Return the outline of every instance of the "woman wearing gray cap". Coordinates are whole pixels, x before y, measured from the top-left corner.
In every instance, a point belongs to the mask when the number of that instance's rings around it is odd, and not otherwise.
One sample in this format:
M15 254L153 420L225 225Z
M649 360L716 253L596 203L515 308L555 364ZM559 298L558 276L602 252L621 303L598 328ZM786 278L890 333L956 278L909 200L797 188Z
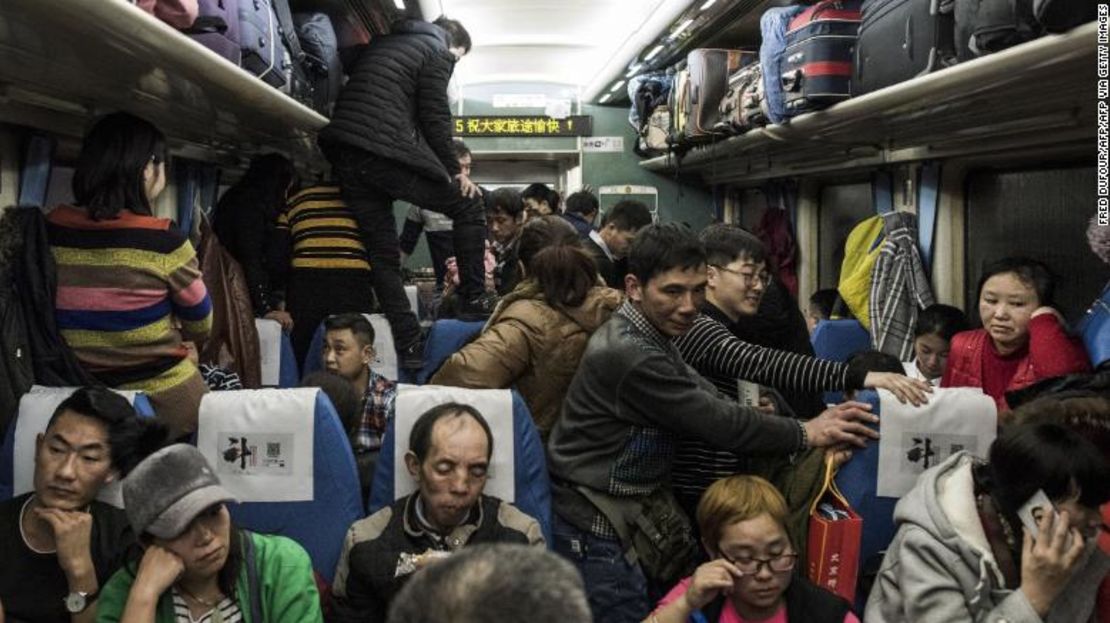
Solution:
M297 543L285 537L255 534L232 526L226 503L237 501L221 484L202 454L193 445L177 444L159 450L140 463L123 482L123 496L128 519L144 550L110 579L98 600L97 622L150 623L308 623L323 621L309 556Z

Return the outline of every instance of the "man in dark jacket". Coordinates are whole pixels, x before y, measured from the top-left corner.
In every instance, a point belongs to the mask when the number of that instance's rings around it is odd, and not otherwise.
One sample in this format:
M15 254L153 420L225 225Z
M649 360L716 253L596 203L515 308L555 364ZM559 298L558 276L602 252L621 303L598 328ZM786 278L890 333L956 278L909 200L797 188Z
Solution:
M331 162L345 200L356 216L371 258L373 286L382 308L390 323L403 367L413 368L422 366L422 347L419 326L406 297L400 273L400 251L392 202L399 199L443 214L454 222L454 247L460 269L460 315L467 320L487 317L497 302L484 292L484 241L486 234L484 212L478 187L461 171L452 143L452 123L446 90L455 64L471 47L469 35L459 22L441 17L433 24L410 19L396 23L391 34L375 39L360 53L351 70L349 80L339 98L331 123L320 132L319 143Z
M630 245L637 232L652 223L652 214L646 205L641 202L632 200L622 200L615 205L604 215L600 230L590 230L583 242L585 247L593 256L600 275L609 286L623 291L627 265L625 258Z
M630 252L626 289L629 298L591 338L566 395L562 417L557 420L548 443L548 464L553 481L554 549L576 563L583 574L595 620L607 623L640 622L649 611L648 580L639 562L630 562L613 522L582 493L584 489L594 498L607 495L615 506L650 499L655 506L666 505L680 515L669 489L676 434L691 435L732 452L780 456L810 448L846 443L861 445L876 434L864 424L878 419L850 404L841 409L831 409L807 422L773 416L724 398L707 381L684 363L672 340L690 330L698 316L707 281L705 251L692 232L675 224L649 226L637 235Z
M419 417L413 426L405 459L407 469L417 483L417 491L353 524L348 533L332 587L336 600L334 621L341 623L384 623L392 599L415 572L469 545L499 542L543 546L543 536L538 522L509 504L483 493L494 442L488 424L480 413L472 407L455 403L447 403L433 408Z
M581 190L572 194L566 199L563 217L573 225L581 238L588 238L594 227L594 223L599 212L599 200L588 190Z

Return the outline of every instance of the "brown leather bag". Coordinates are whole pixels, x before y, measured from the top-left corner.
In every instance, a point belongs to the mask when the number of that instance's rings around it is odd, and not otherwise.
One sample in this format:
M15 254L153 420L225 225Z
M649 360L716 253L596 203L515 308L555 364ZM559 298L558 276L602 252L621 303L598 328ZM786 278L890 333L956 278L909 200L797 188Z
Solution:
M207 219L202 217L199 225L201 240L197 250L204 281L213 305L213 324L209 338L199 352L201 361L227 368L237 373L245 388L256 389L261 387L260 348L252 305L246 279L241 267L220 243Z

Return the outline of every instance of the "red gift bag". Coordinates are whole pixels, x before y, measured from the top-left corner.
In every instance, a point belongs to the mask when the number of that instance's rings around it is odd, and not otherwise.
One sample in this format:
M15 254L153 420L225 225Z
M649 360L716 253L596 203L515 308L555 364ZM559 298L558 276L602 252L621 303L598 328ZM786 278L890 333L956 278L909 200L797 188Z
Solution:
M858 574L863 520L850 506L838 489L833 479L834 471L830 454L827 460L823 487L814 500L810 508L807 558L809 579L819 586L845 598L854 604Z

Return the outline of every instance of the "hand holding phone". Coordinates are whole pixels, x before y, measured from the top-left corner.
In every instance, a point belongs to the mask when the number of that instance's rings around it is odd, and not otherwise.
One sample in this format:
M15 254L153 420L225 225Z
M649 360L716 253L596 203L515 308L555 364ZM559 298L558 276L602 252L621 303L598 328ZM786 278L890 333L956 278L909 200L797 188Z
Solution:
M1058 517L1055 507L1044 492L1043 490L1038 490L1022 505L1017 514L1029 534L1036 540L1039 535L1040 529L1039 525L1044 513L1048 512L1052 513Z

